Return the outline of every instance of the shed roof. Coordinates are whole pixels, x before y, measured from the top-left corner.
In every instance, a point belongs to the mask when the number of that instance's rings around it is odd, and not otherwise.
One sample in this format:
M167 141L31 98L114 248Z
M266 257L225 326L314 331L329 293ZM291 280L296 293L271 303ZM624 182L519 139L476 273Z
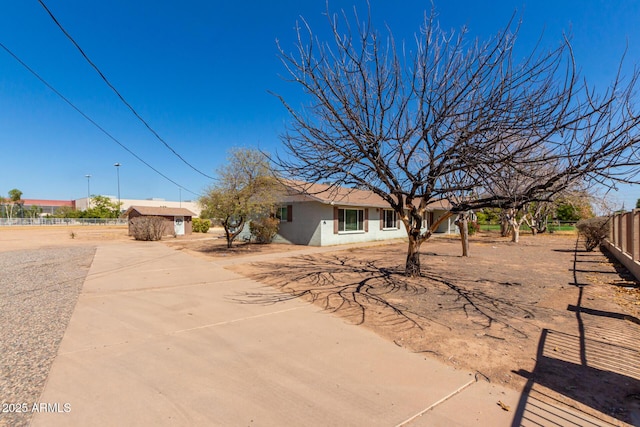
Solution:
M192 217L197 215L186 208L160 207L139 206L131 206L122 214L127 217L131 212L135 211L144 216L185 216Z

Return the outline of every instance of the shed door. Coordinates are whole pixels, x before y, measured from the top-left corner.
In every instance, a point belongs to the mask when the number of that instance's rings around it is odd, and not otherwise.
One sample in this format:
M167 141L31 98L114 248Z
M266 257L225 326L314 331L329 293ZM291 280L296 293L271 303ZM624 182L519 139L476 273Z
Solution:
M176 216L175 218L174 216L174 231L176 235L185 235L184 217L180 216Z

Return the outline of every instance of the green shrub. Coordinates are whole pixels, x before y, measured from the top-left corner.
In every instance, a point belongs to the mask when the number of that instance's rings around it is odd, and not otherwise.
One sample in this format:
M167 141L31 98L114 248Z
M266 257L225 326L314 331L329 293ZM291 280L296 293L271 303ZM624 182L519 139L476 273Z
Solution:
M473 235L478 232L480 231L480 226L478 221L468 221L468 231L469 235Z
M250 221L249 228L250 226L250 233L252 237L256 243L271 243L273 239L276 235L279 229L280 219L270 217L266 217L255 220Z
M586 250L590 252L600 245L609 234L609 222L610 218L606 217L595 217L597 218L592 218L581 220L575 225L580 235L584 237Z
M134 238L135 240L148 241L154 241L161 240L165 230L166 224L164 218L160 217L146 217L144 216L131 219L130 233Z
M207 219L195 218L193 218L192 222L192 226L193 232L206 233L208 232L211 226L211 220Z

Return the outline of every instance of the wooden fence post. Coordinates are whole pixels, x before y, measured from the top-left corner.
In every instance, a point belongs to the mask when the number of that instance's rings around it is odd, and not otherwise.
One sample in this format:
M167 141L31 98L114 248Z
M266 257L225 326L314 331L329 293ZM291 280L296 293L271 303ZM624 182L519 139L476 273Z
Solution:
M634 261L640 260L640 209L633 209L630 213L632 219L631 223L632 225L632 233L631 256Z

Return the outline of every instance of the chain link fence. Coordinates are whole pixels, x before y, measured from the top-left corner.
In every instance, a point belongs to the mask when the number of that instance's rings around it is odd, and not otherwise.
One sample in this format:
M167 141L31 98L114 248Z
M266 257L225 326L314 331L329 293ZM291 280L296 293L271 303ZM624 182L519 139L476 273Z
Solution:
M66 226L67 225L128 225L128 219L115 218L111 219L99 218L0 218L0 226L44 226L49 225L53 226L60 225Z

